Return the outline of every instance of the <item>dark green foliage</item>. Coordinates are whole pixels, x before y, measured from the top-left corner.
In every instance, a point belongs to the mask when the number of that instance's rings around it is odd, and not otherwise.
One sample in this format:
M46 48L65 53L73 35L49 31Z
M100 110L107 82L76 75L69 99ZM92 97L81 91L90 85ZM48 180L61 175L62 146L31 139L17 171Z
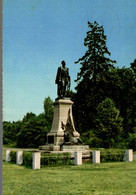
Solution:
M13 140L13 135L12 132L13 134L12 127L12 123L5 121L3 123L3 144L10 144Z
M49 96L48 98L45 98L44 104L44 108L46 108L46 112L44 113L42 113L37 116L33 113L31 112L26 114L24 117L22 121L12 122L8 122L4 121L3 124L3 144L14 145L18 146L16 147L21 147L25 148L30 147L39 147L37 146L46 144L47 134L51 129L53 114L53 103Z
M35 117L37 116L33 113L31 112L29 113L27 113L24 117L22 121L25 122L26 122Z
M135 131L134 133L130 133L128 138L128 148L132 148L134 151L136 151L136 130ZM135 128L136 129L136 128Z
M104 35L104 31L103 26L99 26L95 21L92 25L89 21L87 26L91 29L87 32L87 36L84 40L84 44L87 48L86 54L75 63L80 62L81 66L80 71L77 76L77 80L76 92L72 98L74 102L73 109L73 113L75 121L75 125L78 132L79 131L82 136L85 143L91 145L95 145L95 147L101 147L103 144L101 137L97 134L98 125L100 128L100 132L102 127L100 123L98 124L99 119L97 107L105 98L111 98L115 103L116 108L120 111L120 115L123 119L122 124L123 129L121 134L112 127L112 136L114 133L113 139L110 139L110 145L107 137L105 141L106 147L116 145L116 147L123 146L123 148L128 147L128 137L132 134L130 140L135 140L131 138L135 137L134 132L134 127L136 127L136 60L131 64L131 68L116 68L112 65L116 62L109 59L108 56L110 53L106 46L106 36ZM92 137L93 140L87 139ZM118 125L116 125L117 130Z
M11 151L10 154L10 161L16 163L16 151Z
M134 72L135 74L136 72L136 58L133 63L130 64L132 69Z
M75 102L73 109L74 117L75 115L76 126L80 133L87 131L95 127L94 121L95 123L96 108L99 103L104 99L105 99L104 94L105 96L105 86L107 83L106 74L107 76L108 72L114 68L113 64L117 61L113 61L108 58L110 54L107 47L106 46L106 36L104 35L104 31L103 26L99 26L96 21L92 24L93 23L88 22L88 27L91 29L87 32L87 36L84 40L84 44L87 48L88 49L83 57L79 59L76 63L80 62L81 66L80 71L77 76L77 80L76 81L78 82L76 88L77 91L74 98Z
M32 152L30 152L24 151L23 154L23 165L27 166L31 166L32 168Z
M88 31L85 39L84 40L84 46L88 49L83 57L79 59L76 63L80 62L81 66L80 71L77 76L77 81L92 79L94 82L95 83L102 78L107 71L110 70L110 69L116 61L114 61L110 60L107 56L111 54L110 53L106 45L106 41L107 39L105 35L104 34L104 30L103 26L99 26L97 22L96 21L93 23L88 22L89 31Z
M125 157L125 150L117 149L108 149L106 150L101 150L100 155L100 161L103 162L123 162Z
M120 69L119 68L115 69L110 72L109 73L107 79L108 80L105 92L107 93L105 95L113 99L116 104L116 106L120 111L120 113L124 120L123 121L123 137L126 138L128 137L129 133L133 133L133 129L136 125L136 82L136 77L134 73L131 68L126 68L124 67Z
M46 137L49 130L47 128L47 124L49 124L45 121L46 120L41 118L39 119L38 117L34 117L28 120L28 121L23 123L21 128L18 134L17 135L17 146L20 147L37 147L46 143Z
M69 153L57 154L49 154L45 153L43 154L42 152L41 159L41 165L45 166L46 165L50 166L53 165L69 165L73 164L71 160L71 157Z
M50 127L51 127L53 116L53 102L49 96L46 98L45 97L44 104L44 110L46 122L47 120L50 125Z
M20 130L22 123L21 121L13 122L15 121L11 122L4 121L3 124L3 144L11 144L16 143L17 138L17 134Z
M95 130L93 132L95 136L94 138L92 136L92 143L94 139L99 143L96 143L100 145L100 147L110 148L115 146L115 145L118 141L118 137L122 135L122 131L123 131L122 127L122 123L123 119L120 117L120 113L118 109L115 106L115 105L111 99L107 98L104 100L98 105L97 110L96 121L95 119L96 126ZM97 137L97 141L96 139Z

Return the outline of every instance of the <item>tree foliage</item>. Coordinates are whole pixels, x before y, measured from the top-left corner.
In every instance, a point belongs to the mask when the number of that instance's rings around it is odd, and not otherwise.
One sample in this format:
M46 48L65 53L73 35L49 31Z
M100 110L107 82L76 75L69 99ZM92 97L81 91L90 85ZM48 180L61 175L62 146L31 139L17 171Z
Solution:
M44 103L44 107L45 119L50 123L52 123L53 115L53 102L49 96L46 98L45 97Z
M96 84L96 81L101 79L103 77L104 73L108 71L113 65L117 61L114 61L107 57L108 56L110 56L110 53L106 45L106 37L104 34L104 30L103 26L99 26L97 22L96 21L93 23L88 22L88 26L90 29L87 33L87 35L85 39L84 40L84 46L86 46L88 50L86 51L85 55L76 62L74 63L79 63L80 61L81 66L80 71L77 76L77 81L92 79Z
M37 116L33 113L31 111L30 113L26 113L26 114L23 118L23 122L25 122L30 121L28 120Z
M37 116L33 113L32 112L28 113L23 117L22 121L12 122L8 122L4 121L3 124L3 143L6 144L13 144L17 146L18 147L39 147L37 146L46 144L47 134L51 129L52 120L53 116L53 107L52 103L53 103L50 97L46 97L44 103L44 107L46 111L45 112L40 114Z
M130 64L132 69L135 73L136 75L136 58L133 63Z
M20 132L20 130L22 123L21 121L13 122L15 121L11 122L4 121L3 124L3 143L6 144L15 144L17 139L17 134L19 130Z
M116 108L120 111L120 114L123 119L122 123L123 127L122 134L120 138L119 137L121 143L123 139L126 140L123 144L127 146L127 139L131 134L131 140L134 133L134 127L136 127L136 60L132 63L130 68L124 68L126 67L118 68L113 66L115 62L111 60L107 57L110 53L106 46L106 37L104 34L103 26L99 27L95 21L94 24L88 23L89 27L91 30L87 32L87 36L84 40L84 44L88 49L83 57L79 59L76 63L80 62L81 66L80 71L77 76L77 80L76 92L73 98L74 103L73 108L76 129L79 131L86 143L92 144L88 138L89 137L95 137L97 141L96 146L100 147L101 139L98 135L96 138L96 130L102 126L96 122L98 119L98 112L97 108L100 103L106 98L111 98L115 103ZM117 131L116 133L117 137L118 137ZM113 132L115 130L112 128ZM113 142L116 140L114 138Z
M80 133L87 131L92 128L94 128L94 123L96 112L96 108L99 103L105 98L105 89L107 82L107 76L108 72L114 68L113 64L117 62L112 60L107 56L111 56L106 45L106 36L104 35L104 31L103 26L99 26L97 22L92 23L88 22L88 26L90 30L88 31L85 39L84 40L84 44L87 48L85 55L76 62L74 63L76 63L80 62L81 66L80 71L77 75L77 82L75 98L75 105L73 111L74 111L75 119L77 127L78 128Z
M39 120L39 118L35 116L36 117L30 118L27 122L23 122L23 123L20 130L17 135L17 146L20 147L39 147L37 146L42 145L46 144L46 140L47 134L49 130L47 128L47 121L44 120L46 119L40 118Z
M94 140L91 141L94 141L96 137L99 139L99 143L96 144L100 146L102 147L109 148L114 147L117 142L119 137L122 136L122 130L123 132L122 123L123 119L120 117L120 113L118 109L116 108L114 103L112 102L114 101L109 98L107 98L101 102L97 107L97 113L95 122L96 124L95 129L93 132L95 136Z

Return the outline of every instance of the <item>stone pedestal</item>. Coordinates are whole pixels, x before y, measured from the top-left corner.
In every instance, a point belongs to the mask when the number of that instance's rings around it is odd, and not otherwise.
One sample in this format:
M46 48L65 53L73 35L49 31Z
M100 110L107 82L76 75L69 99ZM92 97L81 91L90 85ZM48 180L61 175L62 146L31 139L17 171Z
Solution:
M32 167L34 169L40 169L40 161L41 163L40 157L41 153L37 152L35 152L34 154L33 152L33 156Z
M100 151L93 151L93 163L100 163Z
M10 161L10 150L6 150L5 153L5 161L8 162Z
M86 156L84 155L90 156L90 153L89 146L85 145L83 145L81 140L80 139L80 134L75 130L74 121L73 123L72 107L73 103L70 99L66 98L62 99L59 99L54 102L54 113L52 126L51 130L47 135L47 144L42 146L39 146L39 149L44 151L45 152L52 152L50 151L57 152L68 152L72 154L72 156L74 152L82 151L82 155ZM64 134L65 131L65 136Z
M61 149L61 150L66 152L73 151L89 151L89 146L87 145L63 145Z
M129 149L125 151L125 160L128 162L132 162L133 160L133 150L131 149Z
M59 99L54 102L54 115L53 119L52 128L50 132L48 133L47 138L47 143L48 145L53 144L57 146L61 145L64 141L64 132L62 128L62 123L66 124L68 118L68 114L70 114L71 121L74 129L74 131L73 133L75 138L79 138L80 136L80 135L75 129L73 121L72 110L72 106L73 102L69 99Z
M82 152L78 152L80 151L74 153L75 157L74 162L75 165L82 165Z
M47 145L39 146L39 149L42 150L47 151L45 152L56 151L60 151L60 146L55 145L51 144L49 144Z
M23 164L23 151L17 151L16 154L16 164L20 165Z

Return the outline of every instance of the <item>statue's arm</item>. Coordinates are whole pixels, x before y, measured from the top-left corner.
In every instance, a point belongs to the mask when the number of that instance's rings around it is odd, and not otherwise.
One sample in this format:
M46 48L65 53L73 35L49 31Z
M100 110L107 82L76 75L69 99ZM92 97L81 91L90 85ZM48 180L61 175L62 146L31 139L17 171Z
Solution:
M57 71L57 73L55 83L58 84L60 79L60 66Z
M67 73L68 81L69 89L71 84L71 79L69 75L69 68L67 68Z

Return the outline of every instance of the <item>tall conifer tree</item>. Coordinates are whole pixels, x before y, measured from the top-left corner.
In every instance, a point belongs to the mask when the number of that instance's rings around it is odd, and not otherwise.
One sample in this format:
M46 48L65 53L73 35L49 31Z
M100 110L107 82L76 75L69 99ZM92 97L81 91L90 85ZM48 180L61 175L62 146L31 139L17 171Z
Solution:
M99 103L105 98L105 90L103 86L105 86L106 80L106 76L109 71L109 70L114 68L114 63L116 63L116 61L114 61L109 58L110 54L106 45L106 37L104 34L104 30L103 26L99 26L97 22L92 23L88 22L89 31L88 31L85 39L84 40L84 46L87 47L87 51L85 52L84 56L74 63L80 63L81 65L80 71L77 75L77 79L76 80L77 84L75 98L74 114L77 128L80 133L87 131L93 128L93 121L95 120L96 108Z
M97 79L99 80L104 73L105 72L107 72L113 65L117 61L114 61L108 58L109 55L110 57L110 53L106 45L106 41L107 39L105 35L104 36L104 31L103 26L99 26L97 22L95 20L94 24L89 22L88 21L88 26L90 29L87 33L87 35L85 39L84 40L84 47L85 45L88 49L83 57L81 58L76 62L74 63L79 63L80 61L81 66L80 71L77 76L77 80L75 81L81 81L79 80L90 78L88 79L93 79L93 80L96 84Z

